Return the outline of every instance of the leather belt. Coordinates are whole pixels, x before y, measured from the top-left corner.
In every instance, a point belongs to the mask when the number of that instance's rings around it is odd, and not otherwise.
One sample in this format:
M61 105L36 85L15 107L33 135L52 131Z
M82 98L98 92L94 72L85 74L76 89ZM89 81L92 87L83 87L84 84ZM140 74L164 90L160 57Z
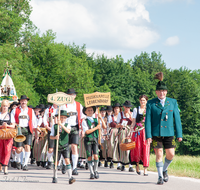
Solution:
M68 112L67 114L70 116L74 116L77 115L77 112Z
M19 119L27 119L29 118L25 115L21 115L20 117L19 115Z

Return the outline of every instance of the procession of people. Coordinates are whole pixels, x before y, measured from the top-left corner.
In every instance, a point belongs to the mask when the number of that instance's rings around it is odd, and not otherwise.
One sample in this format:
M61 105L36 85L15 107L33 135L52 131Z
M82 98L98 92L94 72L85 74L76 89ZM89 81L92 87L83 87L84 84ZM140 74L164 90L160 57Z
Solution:
M133 106L131 102L127 100L121 104L117 102L112 105L105 107L102 105L87 107L82 106L79 102L75 101L77 93L74 88L68 89L66 93L73 98L72 104L66 104L59 107L55 104L46 106L42 104L35 107L28 106L29 98L25 95L21 96L18 102L14 102L10 105L8 100L3 100L1 104L0 119L0 129L12 129L16 128L17 133L15 138L6 139L0 139L0 169L6 176L8 172L9 159L11 163L11 166L19 170L29 171L28 163L51 170L56 168L64 174L67 173L70 185L76 181L75 176L79 175L77 167L89 170L88 176L91 180L101 178L97 167L107 167L114 168L115 163L118 170L125 171L127 166L129 172L135 172L139 175L143 174L141 173L139 165L142 164L144 168L143 176L148 176L147 169L149 165L150 153L150 143L153 141L152 147L156 155L156 165L158 172L158 180L157 184L161 185L169 180L167 172L169 166L173 159L176 145L174 135L174 128L176 131L176 136L179 142L182 141L182 127L177 102L175 99L166 97L167 93L167 88L163 80L162 72L155 77L160 80L156 87L157 98L148 101L147 95L143 94L139 97L140 102L140 106ZM136 147L131 150L122 150L119 144L134 142ZM165 162L163 165L163 145L166 153ZM58 180L54 176L52 182L57 184ZM56 147L56 141L58 141L58 153ZM7 110L10 107L10 112ZM59 129L59 134L56 133Z

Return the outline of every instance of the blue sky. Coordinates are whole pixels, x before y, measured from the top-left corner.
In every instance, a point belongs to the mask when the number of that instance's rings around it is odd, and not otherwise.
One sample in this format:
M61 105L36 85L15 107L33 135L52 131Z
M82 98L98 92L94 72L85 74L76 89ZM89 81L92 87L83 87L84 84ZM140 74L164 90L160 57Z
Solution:
M42 33L51 28L55 32L57 37L56 41L66 43L74 43L81 46L86 43L86 49L88 53L105 54L110 58L121 54L125 61L134 57L144 51L150 54L153 51L160 52L166 64L167 68L176 69L183 67L193 70L200 69L199 43L200 41L200 0L112 0L32 0L31 4L33 8L31 19Z

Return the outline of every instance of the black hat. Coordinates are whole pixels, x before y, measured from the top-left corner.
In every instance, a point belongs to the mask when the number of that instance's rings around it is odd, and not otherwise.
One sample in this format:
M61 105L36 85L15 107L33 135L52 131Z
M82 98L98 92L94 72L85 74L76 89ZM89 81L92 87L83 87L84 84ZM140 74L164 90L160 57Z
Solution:
M28 106L28 107L33 109L35 108L31 105Z
M66 110L60 110L60 114L61 116L65 116L70 117L70 116L67 112ZM58 115L59 114L54 115L57 117Z
M85 112L87 108L85 107L84 106L82 111L86 116ZM94 113L96 112L96 107L94 106L92 106ZM88 106L88 108L89 108L89 107Z
M167 86L166 85L164 81L163 83L163 73L161 72L157 73L156 72L154 79L158 79L159 81L156 86L156 90L167 90Z
M47 104L46 106L45 104L45 109L49 108L51 105Z
M105 107L101 107L100 111L106 111L106 108Z
M132 107L133 105L132 106L130 101L126 100L124 104L123 105L123 106L128 107Z
M22 95L20 99L17 100L19 101L25 99L27 99L29 101L30 100L26 95Z
M12 101L12 105L11 103L9 109L11 109L11 107L15 105L17 106L21 103L14 101L13 103Z
M40 105L35 105L37 106L32 109L42 109L38 106Z
M112 111L112 106L107 106L106 111Z
M39 108L41 109L45 109L45 108L44 104L39 104Z
M119 103L115 103L115 105L111 107L114 107L112 108L117 107L122 107Z
M77 94L77 92L75 92L74 88L71 88L67 90L66 94Z

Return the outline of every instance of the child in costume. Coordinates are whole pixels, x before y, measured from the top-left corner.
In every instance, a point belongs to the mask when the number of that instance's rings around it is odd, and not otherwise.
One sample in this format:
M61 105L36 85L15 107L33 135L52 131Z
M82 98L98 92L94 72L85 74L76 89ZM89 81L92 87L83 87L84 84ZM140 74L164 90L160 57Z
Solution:
M83 108L83 113L88 117L82 121L82 125L83 131L85 134L84 143L86 151L87 158L88 160L88 164L90 171L90 179L94 179L94 178L98 179L99 177L98 170L97 172L98 164L99 151L98 148L98 142L99 130L101 130L101 126L99 122L99 125L97 119L92 117L96 110L96 107L92 106L94 107ZM102 126L105 130L106 126L105 123L100 114L99 114L98 118L100 119L102 123ZM93 152L94 160L94 168L93 170L92 159L92 154Z
M65 123L68 117L69 117L66 110L61 110L60 113L60 120L58 120L58 124L54 124L54 125L51 130L50 139L55 140L59 140L58 147L58 155L57 162L59 162L61 155L63 156L66 164L65 169L68 174L69 178L69 184L71 184L75 182L75 180L72 176L72 173L70 161L70 156L69 139L69 134L71 130L71 126L69 123ZM54 177L52 182L55 183L57 183L57 179ZM57 129L59 125L59 134L57 134ZM56 147L54 150L54 155L56 155ZM56 141L55 142L56 144Z

